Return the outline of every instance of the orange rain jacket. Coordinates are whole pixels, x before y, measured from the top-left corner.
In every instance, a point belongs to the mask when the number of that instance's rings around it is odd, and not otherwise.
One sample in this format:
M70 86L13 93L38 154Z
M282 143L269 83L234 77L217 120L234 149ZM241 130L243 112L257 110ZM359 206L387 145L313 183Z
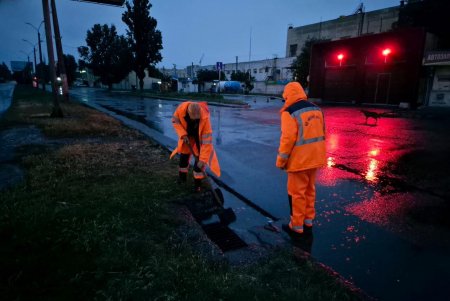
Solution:
M288 172L292 172L322 167L326 164L325 129L324 117L322 112L319 107L307 101L307 97L301 85L297 82L292 82L287 84L284 90L283 96L285 103L280 111L281 115L281 134L276 166L284 169Z
M197 148L193 146L193 150L197 153L195 155L199 157L199 160L205 162L210 168L215 175L220 176L221 173L219 163L213 146L212 131L209 110L206 102L197 102L200 106L201 110L199 128L200 154L198 154ZM189 104L193 102L186 101L180 104L175 111L172 118L172 122L179 138L177 148L172 153L170 157L171 158L177 153L182 153L189 154L190 152L188 146L183 144L181 137L187 135L187 123L185 118Z

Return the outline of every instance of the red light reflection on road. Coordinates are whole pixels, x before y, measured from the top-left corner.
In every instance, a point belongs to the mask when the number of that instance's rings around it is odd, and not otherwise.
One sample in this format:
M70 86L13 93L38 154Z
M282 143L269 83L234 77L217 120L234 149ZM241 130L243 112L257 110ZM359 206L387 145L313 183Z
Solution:
M369 165L365 175L365 179L369 181L376 181L377 179L377 173L378 161L374 159L370 159Z
M368 165L365 175L365 179L372 182L377 180L377 178L379 162L377 159L369 157L375 157L382 152L381 151L380 149L373 149L368 152L369 159L370 158Z
M330 168L334 166L335 165L334 158L332 157L328 157L327 160L327 167Z

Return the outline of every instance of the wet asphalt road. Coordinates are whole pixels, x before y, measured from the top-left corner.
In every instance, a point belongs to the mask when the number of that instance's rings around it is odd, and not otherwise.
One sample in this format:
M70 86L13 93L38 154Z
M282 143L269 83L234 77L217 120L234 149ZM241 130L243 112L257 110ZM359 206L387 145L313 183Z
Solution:
M448 284L450 280L449 231L441 231L429 236L426 232L415 234L402 217L402 213L410 207L424 203L445 201L445 197L404 184L404 179L390 173L390 166L404 154L423 147L428 133L412 119L400 118L380 118L375 127L373 119L366 125L364 116L356 107L324 107L327 129L328 166L321 170L317 182L317 215L311 252L313 257L328 265L371 295L384 300L446 300L448 296ZM286 222L289 214L286 190L286 174L275 167L275 163L280 132L278 111L282 105L281 101L262 97L248 97L249 108L238 108L210 106L214 141L223 174L221 180L227 185L281 221L276 223ZM134 119L127 124L143 131L171 149L175 147L177 138L171 124L171 116L180 102L115 96L93 89L79 88L70 92L79 99L124 120ZM257 241L250 230L265 224L268 218L255 211L231 194L225 192L226 205L234 208L238 216L238 221L230 226L248 242ZM371 110L382 112L381 108Z

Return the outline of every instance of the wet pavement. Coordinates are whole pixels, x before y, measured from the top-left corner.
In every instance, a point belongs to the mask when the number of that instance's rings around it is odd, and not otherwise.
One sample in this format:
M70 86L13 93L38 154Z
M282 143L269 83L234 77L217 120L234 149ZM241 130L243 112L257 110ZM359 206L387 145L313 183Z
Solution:
M329 266L373 296L385 300L447 300L450 277L450 229L446 226L413 222L408 213L426 208L448 208L448 188L442 186L436 187L411 181L411 175L398 173L397 164L405 155L424 150L437 150L448 154L450 143L441 128L448 128L450 117L439 120L400 117L410 114L406 112L396 112L396 118L380 118L375 126L370 119L367 125L360 108L324 106L327 129L328 166L320 171L317 182L317 215L311 251L313 257ZM286 191L286 174L275 167L275 163L280 132L278 111L282 105L281 100L250 96L245 99L251 108L221 107L210 105L214 141L223 174L220 179L229 190L224 190L226 206L234 209L239 219L229 226L248 243L275 245L286 242L284 234L264 233L263 227L272 216L278 226L287 220L289 213ZM70 93L82 102L106 112L150 136L171 149L175 148L177 138L171 123L171 117L179 102L153 99L142 99L125 96L114 96L96 89L78 88ZM370 110L382 113L392 110L377 108Z
M10 82L12 83L0 83L0 116L9 108L11 104L12 96L14 90L15 84L15 83Z

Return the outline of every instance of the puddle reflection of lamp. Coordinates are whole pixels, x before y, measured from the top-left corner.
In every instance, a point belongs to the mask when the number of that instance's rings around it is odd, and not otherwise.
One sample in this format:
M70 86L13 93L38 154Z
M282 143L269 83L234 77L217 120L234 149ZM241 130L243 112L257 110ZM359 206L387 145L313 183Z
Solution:
M369 155L373 156L377 156L379 154L379 150L375 149L376 150L371 150L369 153Z
M377 179L376 174L376 173L378 166L378 161L374 159L371 159L369 163L368 169L366 175L365 174L365 179L369 181L374 181Z
M327 167L331 168L331 167L335 165L334 158L332 157L328 157L327 160Z

